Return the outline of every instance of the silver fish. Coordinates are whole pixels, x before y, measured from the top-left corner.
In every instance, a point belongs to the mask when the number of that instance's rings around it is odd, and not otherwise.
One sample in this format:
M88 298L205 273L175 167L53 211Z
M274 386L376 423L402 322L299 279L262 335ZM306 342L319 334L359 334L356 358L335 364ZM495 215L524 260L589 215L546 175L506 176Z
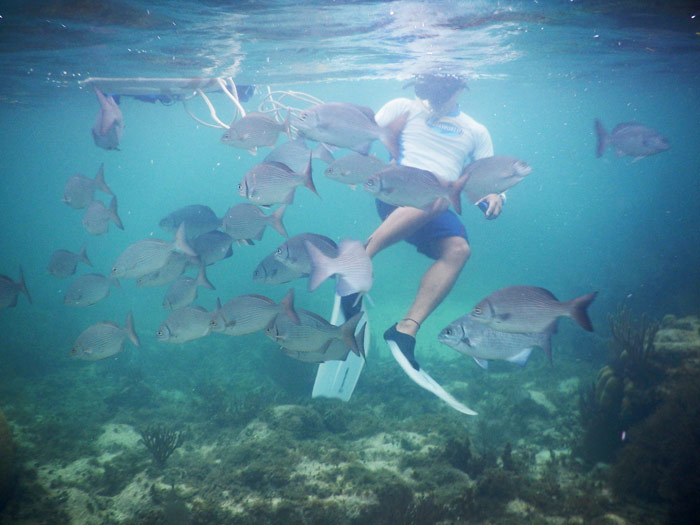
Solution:
M596 291L568 301L559 302L554 295L546 289L532 286L509 286L498 290L490 294L476 305L470 314L474 320L481 322L496 330L504 332L525 333L546 332L551 331L559 317L564 316L569 317L586 330L593 331L593 327L586 310L598 293Z
M170 283L183 274L187 266L192 263L193 259L189 256L178 252L171 252L168 257L164 266L137 279L135 285L143 287L158 287Z
M0 275L0 309L15 307L17 303L17 297L20 292L24 293L31 305L32 301L25 283L22 268L20 265L19 270L19 279L15 282L9 277L4 275Z
M62 201L74 209L82 209L87 207L94 199L94 192L98 189L110 195L114 195L106 184L104 177L104 166L102 163L94 179L92 179L80 174L75 174L70 177L65 186Z
M221 138L221 142L233 147L247 150L256 155L258 147L267 146L274 146L278 138L280 132L288 133L288 119L281 125L273 118L263 113L251 112L241 119L232 123L229 129L225 131Z
M351 348L342 341L334 338L329 345L319 351L307 352L302 352L281 347L284 353L288 356L303 362L316 363L320 363L330 361L342 361L346 360ZM367 325L365 322L362 327L355 337L359 349L364 343L364 335Z
M120 288L119 281L100 274L91 273L76 278L71 284L65 294L63 301L67 306L82 307L90 306L95 304L108 296L111 285Z
M288 166L278 162L262 162L256 165L246 173L243 180L238 185L238 191L239 195L260 206L269 206L280 203L292 204L296 187L305 186L318 196L312 179L310 158L304 171L300 173L293 172Z
M596 156L601 158L608 146L612 146L617 156L632 156L634 162L642 158L669 150L670 146L666 138L653 129L634 122L621 123L615 126L609 135L600 120L595 119L595 130L597 138Z
M373 273L371 259L367 256L364 246L360 241L348 239L342 239L338 246L338 255L333 258L327 256L311 242L305 241L305 245L312 264L312 272L309 278L309 290L312 291L330 276L336 275L336 293L341 296L345 296L355 293L365 293L369 291L373 283Z
M214 290L215 288L209 281L206 276L205 267L202 266L196 278L193 278L184 276L180 277L171 284L166 293L163 302L163 308L171 310L175 310L190 305L197 297L197 290L199 286Z
M333 157L327 147L321 143L312 150L308 148L304 139L300 137L293 140L285 142L277 147L264 158L264 161L269 162L275 161L287 165L293 172L303 172L308 162L309 156L322 160L327 163L333 162Z
M460 193L466 183L467 177L462 175L456 182L449 181L429 171L406 166L395 165L376 173L368 178L364 183L363 188L380 200L395 206L409 206L422 209L429 209L438 199L445 198L450 202L457 213L461 215L461 204Z
M365 155L358 153L352 153L335 160L325 170L324 175L334 181L353 186L356 185L362 185L369 177L389 166L374 155Z
M232 245L233 239L226 233L217 230L213 230L208 232L201 234L191 241L191 247L196 252L201 264L207 266L215 263L233 255Z
M267 215L258 207L253 204L247 203L240 203L230 208L226 213L222 219L222 229L232 238L237 241L249 244L253 244L253 240L261 240L266 227L270 226L283 236L288 238L288 234L282 221L286 208L284 204L271 214Z
M220 227L221 221L216 215L211 208L205 205L188 205L171 213L159 221L159 226L163 229L171 233L175 233L180 224L185 223L188 239L194 238L202 234L216 229Z
M210 323L210 330L232 336L237 336L251 333L262 330L269 326L278 314L286 316L293 324L299 324L299 319L294 308L294 289L290 289L283 299L278 304L266 297L259 295L244 295L233 298L223 305L218 304L216 312Z
M123 328L111 322L102 322L94 324L89 327L80 334L73 345L70 355L75 358L83 360L94 361L107 358L116 354L122 351L124 346L124 342L128 337L136 347L141 346L138 337L134 330L133 319L132 313L130 311L127 316L125 327Z
M372 142L377 139L381 141L395 160L399 157L399 136L404 126L408 113L402 115L385 127L381 127L376 123L373 110L367 107L344 103L326 103L314 106L292 117L290 121L292 127L297 130L299 135L322 143L347 148L365 155L369 152Z
M273 253L278 260L294 271L304 276L310 275L312 270L311 260L308 254L306 247L305 242L310 242L328 257L333 258L337 257L338 253L338 248L335 242L331 239L325 236L313 233L301 233L290 238L276 249Z
M340 341L356 354L364 356L364 347L355 339L355 330L364 313L359 312L340 326L333 325L315 313L299 309L297 313L300 321L298 325L285 316L277 316L272 324L265 330L265 334L271 339L284 348L291 351L324 353L334 341Z
M113 222L120 230L125 230L118 214L117 205L117 199L115 195L111 201L108 209L102 201L94 200L89 204L82 218L82 224L87 232L94 235L100 235L108 232L110 222Z
M514 157L506 156L493 156L474 161L465 167L462 174L468 176L463 190L470 202L475 203L487 195L492 193L500 194L518 183L531 173L532 169L527 163Z
M253 282L262 283L274 285L287 283L306 275L297 272L286 265L276 258L275 252L267 256L258 264L253 273Z
M117 259L110 272L110 277L121 278L138 278L160 269L167 263L170 253L177 250L191 256L196 256L195 252L190 248L186 241L185 225L181 224L176 233L174 241L170 243L159 239L145 239L131 244Z
M459 318L443 329L438 336L438 341L465 355L472 357L480 367L487 369L489 360L505 360L524 366L528 359L533 348L538 346L543 348L551 361L551 330L532 333L512 333L495 330L483 323L477 321L469 314Z
M122 113L112 96L105 96L99 89L95 87L95 92L100 104L100 110L96 118L92 131L93 138L96 145L107 150L117 150L121 140L124 126Z
M198 306L187 306L172 312L160 326L156 332L157 339L161 342L178 343L183 343L206 336L209 332L209 325L213 314Z
M60 278L68 277L75 274L78 263L81 262L89 266L93 266L88 258L85 245L83 245L78 254L62 249L55 251L51 257L48 266L48 271L53 275Z

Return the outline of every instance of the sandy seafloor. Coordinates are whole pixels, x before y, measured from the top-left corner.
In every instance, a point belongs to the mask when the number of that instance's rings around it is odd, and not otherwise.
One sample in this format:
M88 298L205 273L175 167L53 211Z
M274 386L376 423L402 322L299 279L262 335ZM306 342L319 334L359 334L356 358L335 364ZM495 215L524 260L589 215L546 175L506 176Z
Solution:
M440 380L452 392L481 414L473 418L459 414L413 386L386 353L376 348L350 403L308 397L314 368L281 356L252 354L253 347L232 356L224 338L207 340L206 352L184 349L182 361L166 369L146 368L131 349L120 359L70 369L38 365L39 356L24 355L27 368L3 374L0 396L11 401L2 408L12 427L16 449L15 491L0 516L1 523L453 523L632 524L669 522L669 497L652 502L615 494L610 485L611 467L608 463L587 464L580 453L583 432L579 418L579 395L596 377L598 365L572 357L577 340L564 328L562 338L572 345L571 352L555 343L555 364L551 367L539 351L523 369L509 363L493 363L488 373L466 358L433 349L438 357L423 360L426 370L440 363ZM700 319L667 317L656 337L655 358L667 363L663 391L683 377L698 378L700 358ZM185 433L185 443L160 467L154 464L138 433L154 420ZM69 381L72 388L56 389L55 384ZM225 395L235 385L236 396ZM213 367L212 360L229 365Z

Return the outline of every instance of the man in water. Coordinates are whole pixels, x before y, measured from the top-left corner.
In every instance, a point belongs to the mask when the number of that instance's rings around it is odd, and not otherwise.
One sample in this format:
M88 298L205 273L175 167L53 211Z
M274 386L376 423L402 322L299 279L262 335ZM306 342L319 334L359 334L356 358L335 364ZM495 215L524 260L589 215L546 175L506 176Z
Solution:
M407 111L409 115L400 138L400 155L398 164L430 171L450 181L457 180L468 162L493 155L493 146L487 128L460 111L457 100L466 86L465 80L456 76L426 74L417 77L414 84L416 99L399 98L388 102L376 113L375 121L383 127ZM444 199L440 199L430 211L411 207L396 207L377 200L376 205L383 222L370 237L365 250L370 258L389 246L404 240L416 246L417 250L435 261L422 276L416 296L405 316L383 334L387 343L397 345L412 367L419 372L420 367L414 356L416 335L423 322L443 300L452 288L470 255L470 249L465 229L459 217L449 209ZM477 203L484 211L487 219L496 219L501 212L505 195L489 194ZM342 305L347 319L360 308L354 295L343 298Z

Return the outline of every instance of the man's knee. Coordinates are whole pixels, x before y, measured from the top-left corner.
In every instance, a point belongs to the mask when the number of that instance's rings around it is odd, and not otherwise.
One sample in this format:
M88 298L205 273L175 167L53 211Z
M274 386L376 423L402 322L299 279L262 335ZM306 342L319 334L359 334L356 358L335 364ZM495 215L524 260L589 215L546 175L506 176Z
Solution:
M466 263L470 256L471 251L468 242L463 237L450 237L445 240L442 249L442 257L456 264L463 265Z

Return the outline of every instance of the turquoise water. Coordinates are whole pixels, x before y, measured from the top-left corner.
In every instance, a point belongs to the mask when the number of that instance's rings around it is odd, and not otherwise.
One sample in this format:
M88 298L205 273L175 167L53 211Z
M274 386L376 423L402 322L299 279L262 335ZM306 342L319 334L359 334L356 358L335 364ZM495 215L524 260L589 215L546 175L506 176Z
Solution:
M700 311L700 170L698 100L700 21L681 1L660 9L652 3L566 2L340 2L336 3L248 2L233 7L219 2L57 2L0 6L0 155L3 175L0 273L15 279L21 264L33 304L20 295L18 307L0 312L2 340L0 403L17 432L36 444L45 430L32 430L31 412L50 413L46 399L56 399L68 436L74 427L94 427L64 451L72 461L101 434L97 424L129 424L137 428L165 418L175 425L206 425L196 417L198 409L182 400L200 395L198 384L211 381L234 399L261 387L280 403L325 408L309 399L316 366L291 362L261 333L234 339L215 335L180 346L158 343L154 332L167 315L160 305L165 288L138 288L128 279L105 300L87 309L72 309L61 304L70 279L58 280L45 270L52 252L61 248L77 252L84 242L94 268L78 266L78 274L107 271L129 243L150 236L170 240L157 222L173 210L189 204L207 204L219 215L239 201L236 184L269 150L254 156L219 143L221 131L197 125L178 104L171 107L122 99L125 129L119 152L96 148L89 133L99 106L94 96L77 82L89 77L164 77L233 76L238 84L254 84L257 90L245 109L254 111L267 89L304 91L325 101L352 102L378 110L387 100L408 94L402 87L411 76L436 66L468 76L470 89L460 99L461 109L489 128L497 154L517 156L532 165L533 173L510 191L502 216L489 222L476 207L463 212L473 254L450 295L422 327L416 353L436 377L464 385L459 395L483 413L491 384L480 368L435 341L440 330L493 290L516 283L543 286L563 300L596 290L600 293L590 310L596 333L585 334L571 322L563 321L553 343L559 378L574 377L587 385L604 361L608 335L607 316L623 303L635 314L688 316ZM379 224L371 196L323 178L324 162L314 160L314 177L320 198L301 187L284 220L290 234L312 231L334 238L366 239ZM372 333L377 343L384 329L404 315L428 261L402 243L374 258ZM369 381L362 378L349 410L359 413L375 402L394 404L398 413L411 415L415 396L424 414L435 412L460 429L465 421L409 382L380 343L370 348ZM289 286L272 287L252 282L253 268L284 239L270 229L256 246L234 246L234 256L207 269L216 291L200 289L197 303L210 311L217 300L254 292L279 301ZM106 182L117 196L124 232L113 227L100 238L87 234L80 223L82 213L60 202L65 183L74 172L93 177L104 162ZM600 160L595 157L594 118L610 129L619 122L636 121L660 131L671 143L671 150L633 163L608 151ZM88 325L107 319L121 325L132 310L142 349L126 343L125 352L103 362L81 363L68 358L73 341ZM105 411L102 401L115 393L135 369L152 395L145 413L131 407ZM329 317L332 304L331 282L310 293L304 280L295 281L296 305ZM526 370L496 364L502 380L536 384L551 371L538 353ZM33 464L31 446L16 445L25 470L56 461L50 455ZM227 120L234 113L222 94L211 98ZM509 427L507 440L530 439ZM428 432L419 420L405 431ZM192 103L197 115L207 117L203 104ZM384 148L375 143L372 152L386 158Z

